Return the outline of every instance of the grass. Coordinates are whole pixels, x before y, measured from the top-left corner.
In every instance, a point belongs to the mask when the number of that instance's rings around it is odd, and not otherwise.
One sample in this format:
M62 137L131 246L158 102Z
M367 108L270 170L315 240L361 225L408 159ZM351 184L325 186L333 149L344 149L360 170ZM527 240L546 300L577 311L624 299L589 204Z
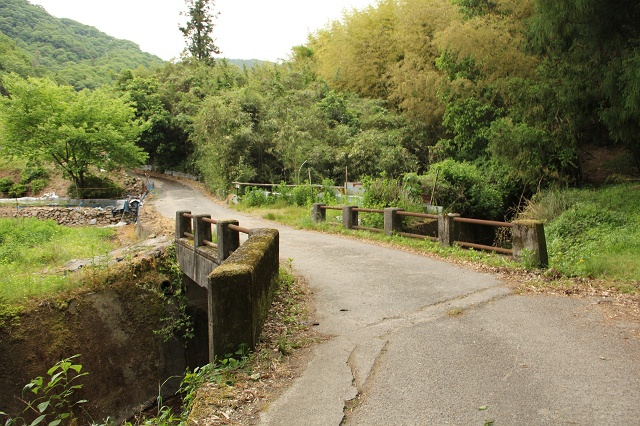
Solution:
M544 215L548 248L550 257L550 266L565 276L605 279L617 282L628 290L634 287L636 293L640 284L640 211L640 184L620 184L603 187L597 190L590 189L566 191L564 209L553 208L554 212ZM532 209L550 212L548 198L532 202ZM564 196L561 191L558 196Z
M72 275L64 273L64 264L73 259L85 259L106 254L117 245L116 232L113 228L71 228L58 225L53 220L43 221L35 219L0 219L0 299L7 301L17 301L29 298L45 296L80 284Z
M521 218L542 220L545 224L545 231L549 254L550 268L547 275L566 279L596 279L604 282L603 286L625 293L640 294L640 185L632 183L605 186L597 189L582 189L548 190L537 195L520 214ZM283 205L248 207L240 203L236 209L295 227L315 230L371 240L463 262L476 262L492 267L504 267L520 271L525 267L506 256L454 247L442 248L438 243L363 231L345 230L340 225L340 211L327 211L327 222L315 224L310 219L311 206L299 207Z

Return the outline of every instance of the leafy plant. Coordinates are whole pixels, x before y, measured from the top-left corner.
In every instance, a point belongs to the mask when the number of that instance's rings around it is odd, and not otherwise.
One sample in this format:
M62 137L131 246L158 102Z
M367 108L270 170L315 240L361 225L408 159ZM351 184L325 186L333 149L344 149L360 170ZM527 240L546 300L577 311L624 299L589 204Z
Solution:
M293 190L293 199L295 205L300 206L311 205L314 201L314 188L310 185L298 185Z
M193 319L187 311L187 301L186 296L181 292L167 299L167 304L174 305L173 314L160 319L163 325L159 330L154 330L154 334L162 336L163 340L166 342L176 337L183 339L185 346L188 341L194 337L194 326Z
M37 194L44 189L47 185L47 180L45 179L39 178L33 180L29 183L30 191L33 195Z
M10 178L6 177L4 178L0 178L0 192L7 193L8 193L11 188L14 184L14 181Z
M176 337L183 339L185 346L190 339L194 337L194 326L193 319L187 311L187 298L183 290L183 286L181 280L182 272L176 258L175 245L172 245L168 250L168 255L166 260L159 271L170 276L170 287L174 289L180 289L169 297L166 297L167 304L175 306L171 315L161 318L162 327L158 330L154 330L154 334L162 336L163 340L166 342Z
M335 191L333 187L335 183L329 179L324 179L322 182L322 195L321 202L327 204L332 205L330 204L335 204L336 200L336 195Z
M191 372L187 371L182 381L179 391L183 396L183 417L187 416L194 402L198 388L205 383L214 383L218 385L224 384L229 385L233 385L233 376L237 370L244 368L249 359L249 354L246 347L242 346L233 354L227 354L225 358L214 363L208 364L202 367L197 367Z
M263 189L256 187L251 187L246 190L245 194L242 198L243 203L250 207L260 206L268 204L268 198Z
M47 171L41 167L28 167L23 169L20 175L20 183L25 184L31 183L34 179L47 179L49 176Z
M12 185L8 192L8 193L11 198L16 198L24 196L28 191L28 186L24 184L18 183Z
M37 417L28 424L23 418L11 419L6 424L13 425L20 421L24 424L34 426L45 422L50 426L56 426L65 421L70 422L74 417L74 409L88 401L75 399L75 392L84 386L78 382L81 377L88 375L87 371L82 373L82 364L74 364L74 360L81 355L78 354L60 361L47 371L47 377L38 376L23 388L22 397L27 406L23 412ZM33 399L25 398L30 395Z
M504 213L504 208L501 194L494 184L488 181L483 173L473 164L449 159L432 165L423 184L436 187L433 203L443 206L445 211L458 213L464 216L485 219L497 219ZM436 183L436 174L438 178Z

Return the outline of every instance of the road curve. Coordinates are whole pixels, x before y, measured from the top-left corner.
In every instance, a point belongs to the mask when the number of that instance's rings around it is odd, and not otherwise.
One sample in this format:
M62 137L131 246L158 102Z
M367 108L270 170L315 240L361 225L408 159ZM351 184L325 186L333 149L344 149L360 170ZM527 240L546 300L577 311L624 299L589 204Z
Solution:
M307 368L291 387L261 415L260 425L481 425L493 421L495 425L554 425L559 424L640 425L640 342L632 333L635 324L607 324L588 299L516 295L494 275L475 272L422 256L337 236L299 230L241 214L225 208L187 185L170 180L154 179L158 195L153 202L159 213L174 219L176 210L188 210L196 214L211 214L215 219L237 218L241 226L278 228L281 260L293 259L293 268L307 279L315 297L318 331L334 337L318 345Z

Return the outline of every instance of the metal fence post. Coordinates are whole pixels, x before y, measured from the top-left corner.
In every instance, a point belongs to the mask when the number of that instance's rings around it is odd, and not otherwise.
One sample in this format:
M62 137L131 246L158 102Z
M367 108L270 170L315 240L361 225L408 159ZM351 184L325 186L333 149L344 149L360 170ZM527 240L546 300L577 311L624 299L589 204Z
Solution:
M236 220L219 220L217 223L217 236L218 256L218 260L222 261L228 258L240 245L239 236L239 232L229 228L229 225L239 226L239 222Z

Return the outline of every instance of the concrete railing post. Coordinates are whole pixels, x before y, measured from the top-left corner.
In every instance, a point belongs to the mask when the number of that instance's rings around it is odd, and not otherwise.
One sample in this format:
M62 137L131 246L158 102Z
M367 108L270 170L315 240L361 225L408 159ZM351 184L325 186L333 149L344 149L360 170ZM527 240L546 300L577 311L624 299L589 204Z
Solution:
M239 222L236 220L219 220L217 223L217 236L218 256L218 260L222 261L228 258L240 245L239 232L229 229L229 225L234 225L238 226Z
M203 221L203 218L211 219L211 215L198 215L194 217L194 246L199 247L204 245L203 240L212 241L212 233L211 224Z
M384 209L384 233L388 236L392 235L396 232L400 232L402 227L402 218L396 213L402 209L390 207Z
M455 213L451 213L444 215L438 215L438 237L441 247L448 247L453 245L458 238L459 234L459 229L458 222L454 222L454 218L461 216Z
M525 220L513 221L512 235L513 255L516 260L530 262L533 266L544 267L548 267L548 255L544 230L544 226L541 221Z
M176 211L176 226L175 231L176 237L175 235L176 240L184 237L184 232L192 233L192 223L191 219L184 216L184 214L190 214L190 211Z
M326 209L322 208L326 206L326 204L320 203L314 203L312 207L311 220L315 223L326 221Z
M342 222L343 228L348 229L352 229L353 227L358 225L358 212L353 210L358 206L344 206L342 209Z

